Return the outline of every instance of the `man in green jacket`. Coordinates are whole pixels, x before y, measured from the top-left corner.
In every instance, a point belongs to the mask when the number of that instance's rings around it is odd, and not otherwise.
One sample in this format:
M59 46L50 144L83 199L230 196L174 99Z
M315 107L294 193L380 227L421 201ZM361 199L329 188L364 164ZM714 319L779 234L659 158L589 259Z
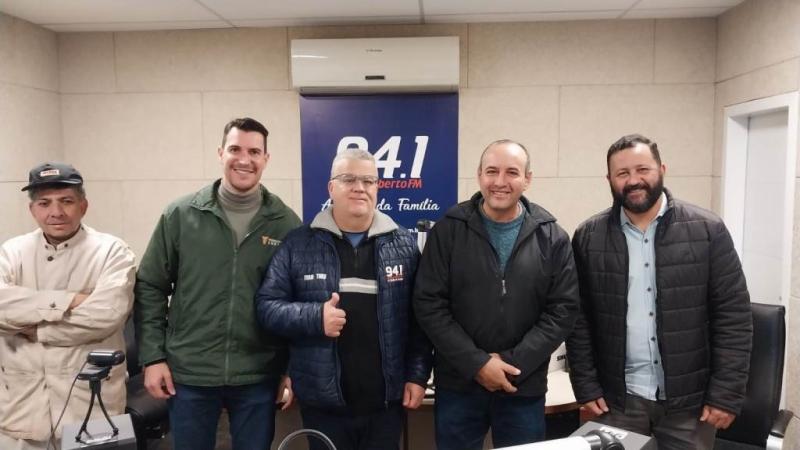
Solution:
M161 216L139 267L135 288L135 311L140 363L145 366L145 386L153 397L168 400L174 450L213 450L218 420L223 407L228 411L234 450L269 448L274 432L275 401L281 375L286 371L287 349L281 340L262 331L255 321L253 299L271 257L286 234L301 224L297 215L259 182L269 158L266 145L268 130L253 118L231 120L224 129L222 145L218 150L223 172L222 179L169 205Z

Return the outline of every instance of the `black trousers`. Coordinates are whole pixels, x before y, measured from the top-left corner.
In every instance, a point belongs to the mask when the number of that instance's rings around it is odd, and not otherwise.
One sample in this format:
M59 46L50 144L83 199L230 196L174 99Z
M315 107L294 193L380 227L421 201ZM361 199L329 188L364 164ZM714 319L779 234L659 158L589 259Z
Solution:
M301 413L304 427L320 431L326 435L334 444L337 450L398 450L402 429L402 423L404 412L402 405L398 403L389 404L387 409L366 415L352 415L301 406ZM328 448L322 441L314 437L309 437L309 450L327 450Z

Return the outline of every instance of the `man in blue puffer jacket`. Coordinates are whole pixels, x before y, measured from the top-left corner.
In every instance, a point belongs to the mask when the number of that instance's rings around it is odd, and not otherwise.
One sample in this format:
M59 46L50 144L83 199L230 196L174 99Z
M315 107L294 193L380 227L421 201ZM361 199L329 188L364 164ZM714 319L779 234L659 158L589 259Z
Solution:
M289 373L294 393L299 401L305 427L321 431L331 438L338 450L398 449L404 407L414 409L421 404L432 363L432 347L414 319L411 303L413 285L419 254L415 241L408 231L399 227L387 215L375 210L378 179L374 157L365 150L356 149L343 151L333 161L328 189L333 206L317 215L311 224L290 232L274 256L256 298L257 318L265 329L288 338L290 345ZM318 440L310 439L311 449L324 448Z

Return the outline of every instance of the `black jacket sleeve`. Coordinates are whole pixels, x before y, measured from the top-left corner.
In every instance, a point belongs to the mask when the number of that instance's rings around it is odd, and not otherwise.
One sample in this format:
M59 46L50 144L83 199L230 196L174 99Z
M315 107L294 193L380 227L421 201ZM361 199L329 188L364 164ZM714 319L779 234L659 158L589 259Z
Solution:
M587 270L585 266L585 253L583 249L587 231L584 226L579 228L574 234L572 243L575 262L577 271L580 296L580 306L574 328L566 342L568 361L570 369L570 377L576 400L580 403L585 403L603 397L603 390L599 382L592 341L592 331L590 327L590 320L592 309L590 294L587 282Z
M749 370L749 365L752 342L752 318L749 295L741 264L728 231L722 223L717 222L718 230L710 230L711 235L710 266L708 292L708 299L711 357L711 372L706 394L706 404L737 414L740 410L744 400Z
M433 362L433 348L430 341L420 327L412 308L409 314L408 327L408 337L406 355L406 381L425 387L430 376ZM415 254L413 265L416 267L419 262L419 252Z

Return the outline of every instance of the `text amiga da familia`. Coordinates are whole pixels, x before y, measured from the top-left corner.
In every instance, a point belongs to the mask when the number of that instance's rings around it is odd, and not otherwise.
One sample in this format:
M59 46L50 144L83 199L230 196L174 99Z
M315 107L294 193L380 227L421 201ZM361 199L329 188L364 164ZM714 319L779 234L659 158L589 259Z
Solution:
M376 205L376 209L382 211L438 211L441 209L439 204L428 198L426 198L420 201L412 202L411 199L402 197L397 199L396 205L392 205L383 198ZM321 211L331 206L332 202L331 199L327 199L324 203L321 204Z

